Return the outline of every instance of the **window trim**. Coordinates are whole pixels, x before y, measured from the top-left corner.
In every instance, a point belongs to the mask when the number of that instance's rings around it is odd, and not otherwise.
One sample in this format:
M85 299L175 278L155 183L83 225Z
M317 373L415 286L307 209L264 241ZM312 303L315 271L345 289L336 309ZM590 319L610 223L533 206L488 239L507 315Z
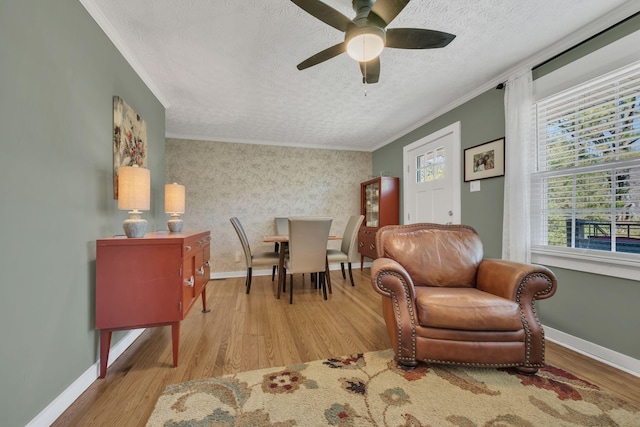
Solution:
M637 255L618 252L614 253L610 252L584 249L551 247L534 245L531 249L531 261L535 263L541 264L552 267L556 267L596 274L638 281L638 277L640 277L640 265Z
M534 81L534 105L543 100L575 87L600 78L607 74L613 73L622 68L630 66L640 60L640 51L634 48L640 40L640 31L637 31L587 55ZM552 267L557 267L589 273L638 281L640 276L640 264L638 254L619 252L612 252L573 248L536 245L532 244L530 248L531 252L531 261ZM541 175L547 173L540 171Z

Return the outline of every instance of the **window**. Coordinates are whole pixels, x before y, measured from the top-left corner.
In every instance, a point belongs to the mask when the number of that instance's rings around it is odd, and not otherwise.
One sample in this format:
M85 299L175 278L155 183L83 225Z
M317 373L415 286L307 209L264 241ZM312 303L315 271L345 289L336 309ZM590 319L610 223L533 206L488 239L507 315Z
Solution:
M421 154L416 157L416 184L443 178L445 175L445 147L439 147L424 154Z
M532 252L557 251L584 258L594 256L599 259L619 259L637 262L640 257L640 62L628 66L539 101L536 105L536 171L532 177Z

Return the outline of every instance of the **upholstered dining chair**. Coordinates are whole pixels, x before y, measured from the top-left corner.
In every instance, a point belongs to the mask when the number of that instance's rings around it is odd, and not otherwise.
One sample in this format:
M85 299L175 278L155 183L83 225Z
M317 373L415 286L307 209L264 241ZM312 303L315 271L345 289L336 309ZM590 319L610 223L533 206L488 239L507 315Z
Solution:
M482 242L474 229L464 225L446 225L424 223L410 225L381 227L376 234L376 248L378 257L371 266L371 279L373 288L382 295L383 314L398 364L404 368L412 368L420 362L492 367L514 367L522 373L533 374L544 365L545 334L536 314L534 302L551 297L557 289L556 277L550 270L542 266L483 257Z
M329 264L340 262L343 279L346 279L344 264L348 262L348 268L351 285L355 286L352 273L352 267L351 262L355 259L358 254L357 245L357 238L360 227L364 219L364 215L355 215L350 217L345 228L341 244L341 250L331 249L327 250L327 260Z
M246 287L246 294L250 293L252 277L253 266L269 266L278 265L279 261L279 252L263 251L252 253L247 236L238 218L233 216L230 220L239 238L244 251L247 270L245 285ZM274 278L272 273L272 282Z
M286 278L287 271L290 275L290 304L292 303L293 295L293 274L302 273L319 273L316 281L316 285L321 285L325 301L327 298L327 294L325 276L328 266L326 262L328 239L332 221L331 217L288 217L289 237L289 246L288 253L285 258L284 270L282 274L283 285Z

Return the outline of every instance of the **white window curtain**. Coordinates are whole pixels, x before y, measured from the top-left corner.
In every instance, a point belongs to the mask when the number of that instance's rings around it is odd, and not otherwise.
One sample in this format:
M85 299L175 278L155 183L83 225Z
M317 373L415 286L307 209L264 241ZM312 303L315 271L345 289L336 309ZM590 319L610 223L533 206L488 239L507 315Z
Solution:
M530 262L531 258L530 243L530 177L534 167L535 161L534 133L532 109L533 101L533 93L532 74L530 69L510 77L506 83L505 104L505 138L506 142L505 153L505 172L504 195L503 230L502 255L503 259L521 262Z

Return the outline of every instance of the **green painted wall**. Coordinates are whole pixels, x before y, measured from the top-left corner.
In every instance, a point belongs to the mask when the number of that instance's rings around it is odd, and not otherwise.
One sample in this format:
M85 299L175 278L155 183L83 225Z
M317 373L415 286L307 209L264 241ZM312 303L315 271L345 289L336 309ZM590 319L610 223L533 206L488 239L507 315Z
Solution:
M554 296L538 305L538 313L544 324L561 331L640 360L640 342L638 330L640 323L640 312L637 307L640 302L640 282L553 267L558 280L558 290Z
M403 147L454 123L460 120L461 126L461 140L462 150L505 136L504 103L503 99L504 91L492 89L426 124L406 135L374 152L373 159L373 174L383 171L389 175L404 178L402 171ZM485 256L493 258L501 258L502 244L501 239L494 236L501 236L502 222L504 177L481 180L481 192L469 193L469 183L462 183L461 198L462 215L461 222L470 225L476 229L483 240ZM401 191L401 218L404 218L404 195ZM506 150L508 150L508 141L506 141ZM477 214L485 212L488 214Z
M640 322L640 311L636 307L640 301L640 282L552 267L558 278L558 290L555 297L537 304L538 312L543 323L548 326L636 359L640 359L640 341L636 329ZM490 90L395 141L375 151L373 157L373 174L383 171L395 176L402 176L403 147L456 121L461 121L462 149L504 136L504 119L503 90ZM483 241L486 257L501 257L502 216L504 178L494 178L481 180L481 192L469 193L469 183L462 183L462 222L476 228ZM538 68L535 75L542 76L567 63L640 29L640 16L635 16L627 21ZM509 151L509 140L505 148Z
M152 173L152 209L143 216L149 220L149 230L164 226L163 189L165 181L165 110L77 0L40 1L34 0L3 0L0 4L0 142L0 223L3 227L0 243L0 342L0 412L3 426L24 426L98 360L98 334L95 329L95 239L122 233L121 223L127 214L118 210L113 196L112 175L112 96L119 95L146 120L148 125L149 167ZM123 336L115 334L114 344Z

